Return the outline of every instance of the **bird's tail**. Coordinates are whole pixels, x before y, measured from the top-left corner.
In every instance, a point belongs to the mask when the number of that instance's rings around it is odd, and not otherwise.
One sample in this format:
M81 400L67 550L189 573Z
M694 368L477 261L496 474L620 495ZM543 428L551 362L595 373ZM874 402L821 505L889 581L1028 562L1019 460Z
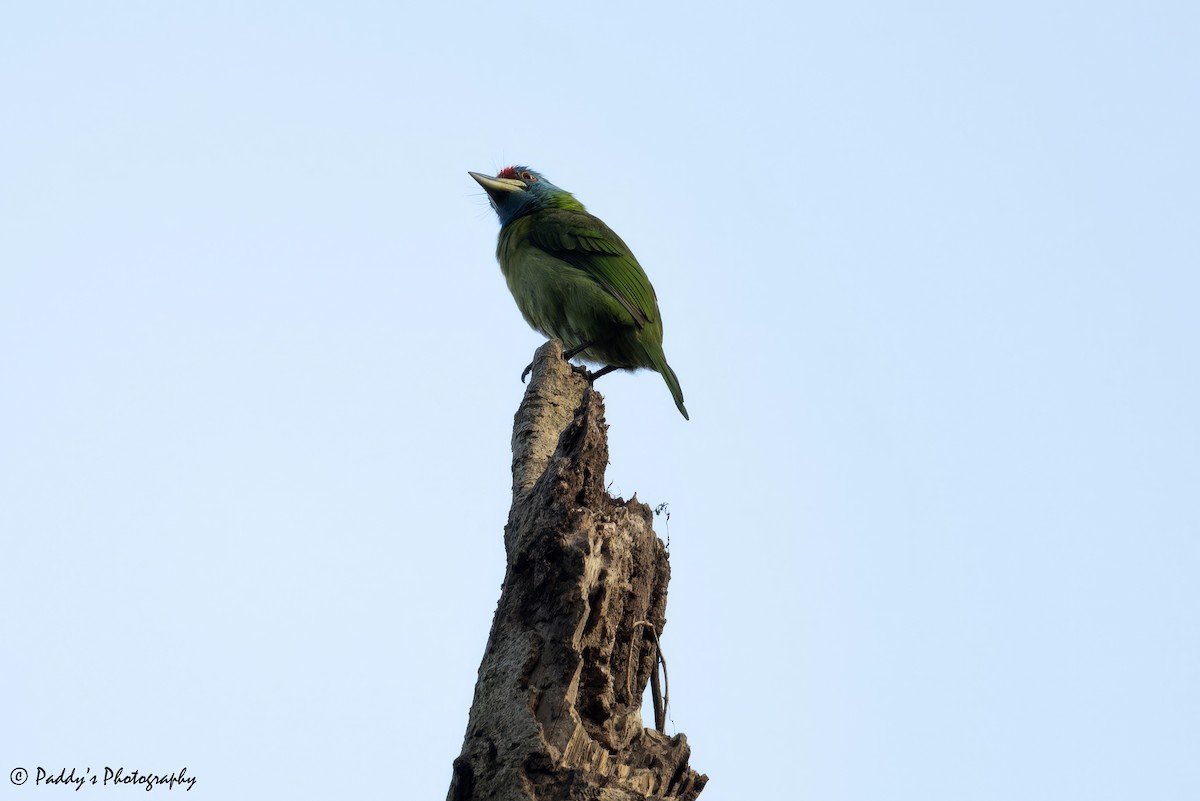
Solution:
M683 394L676 375L667 362L663 351L661 347L653 349L647 348L647 355L654 369L661 374L671 393L678 409L685 419L690 419L684 404Z

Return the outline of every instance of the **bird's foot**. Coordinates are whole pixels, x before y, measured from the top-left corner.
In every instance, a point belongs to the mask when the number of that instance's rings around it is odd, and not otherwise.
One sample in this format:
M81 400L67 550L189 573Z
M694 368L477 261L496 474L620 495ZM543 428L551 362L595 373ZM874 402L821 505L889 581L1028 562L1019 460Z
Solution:
M588 374L587 378L590 383L594 383L597 379L614 371L620 369L619 367L613 365L609 365L594 372Z
M590 341L563 352L563 358L568 361L569 361L596 343L594 341Z
M571 370L592 384L599 378L621 368L613 365L606 366L594 372L590 371L587 367L582 365L570 364ZM576 355L589 347L594 343L589 342L564 353L562 357L568 361ZM523 385L533 368L535 363L531 363L524 368L520 378Z
M593 372L584 366L571 364L572 371L585 379L589 385L593 385L596 380L601 377L620 368L610 365Z

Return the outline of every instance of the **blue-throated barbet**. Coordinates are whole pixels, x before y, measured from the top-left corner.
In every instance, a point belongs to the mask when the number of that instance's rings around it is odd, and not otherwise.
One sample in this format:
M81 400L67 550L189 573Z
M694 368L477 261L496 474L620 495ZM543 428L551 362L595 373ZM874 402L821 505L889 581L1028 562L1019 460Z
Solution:
M508 286L524 318L535 329L562 342L568 356L607 366L593 374L594 378L616 369L651 368L662 375L683 417L688 417L678 379L666 360L662 346L663 327L654 289L646 274L626 244L602 220L588 213L576 198L525 166L503 168L495 177L468 172L485 190L502 224L496 254Z

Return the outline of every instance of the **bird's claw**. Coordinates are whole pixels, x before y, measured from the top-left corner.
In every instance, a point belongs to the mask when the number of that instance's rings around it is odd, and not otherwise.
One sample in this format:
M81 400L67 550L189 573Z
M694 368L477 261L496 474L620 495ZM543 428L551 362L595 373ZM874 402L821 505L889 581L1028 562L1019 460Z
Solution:
M610 365L593 372L583 365L579 365L568 362L568 364L573 373L577 374L584 378L591 385L597 379L617 369L617 367ZM534 362L526 366L521 375L521 381L524 385L534 366Z

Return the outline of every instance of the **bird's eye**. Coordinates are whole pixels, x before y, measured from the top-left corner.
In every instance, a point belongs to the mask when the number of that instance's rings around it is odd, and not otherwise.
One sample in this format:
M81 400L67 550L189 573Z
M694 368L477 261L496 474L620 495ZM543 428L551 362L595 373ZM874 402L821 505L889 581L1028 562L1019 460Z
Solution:
M536 182L537 178L531 172L527 171L523 171L520 175L521 179L530 182Z

